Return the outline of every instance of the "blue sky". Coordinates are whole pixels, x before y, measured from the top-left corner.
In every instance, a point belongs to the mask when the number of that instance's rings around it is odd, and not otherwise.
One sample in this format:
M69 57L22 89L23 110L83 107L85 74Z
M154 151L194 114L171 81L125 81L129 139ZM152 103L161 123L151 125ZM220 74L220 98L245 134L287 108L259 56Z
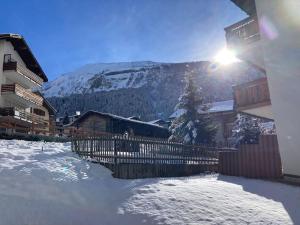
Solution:
M216 52L225 45L225 40L223 28L247 16L229 0L102 0L10 0L1 2L0 27L0 33L18 33L24 36L50 80L63 73L71 71L87 63L106 62L135 61L148 60L164 62L176 62L206 60L211 59Z

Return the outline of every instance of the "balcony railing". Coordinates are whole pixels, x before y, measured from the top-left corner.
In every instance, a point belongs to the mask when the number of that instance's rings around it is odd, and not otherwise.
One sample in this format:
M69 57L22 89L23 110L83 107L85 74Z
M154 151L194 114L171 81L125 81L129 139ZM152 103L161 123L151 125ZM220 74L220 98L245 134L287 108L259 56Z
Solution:
M258 21L256 16L252 16L245 19L226 28L225 27L227 44L230 48L239 49L246 46L245 45L252 43L260 39L260 35Z
M251 108L260 107L265 105L269 105L271 104L269 91L267 80L265 77L246 83L233 87L235 100L235 107L239 110L247 109Z
M5 84L1 85L1 94L8 94L13 93L18 96L37 105L40 105L40 107L43 103L43 99L42 97L38 95L33 93L30 89L26 89L20 85L18 84Z
M3 107L1 108L0 109L0 116L9 116L29 123L36 129L43 130L47 130L45 129L49 128L49 121L47 120L43 117L36 115L32 113L27 112L23 109L19 109L15 107Z
M6 71L12 70L17 72L20 75L25 77L35 83L41 86L43 84L43 80L42 78L38 76L30 70L25 67L21 66L20 64L15 61L11 61L7 62L4 62L3 66L3 70Z

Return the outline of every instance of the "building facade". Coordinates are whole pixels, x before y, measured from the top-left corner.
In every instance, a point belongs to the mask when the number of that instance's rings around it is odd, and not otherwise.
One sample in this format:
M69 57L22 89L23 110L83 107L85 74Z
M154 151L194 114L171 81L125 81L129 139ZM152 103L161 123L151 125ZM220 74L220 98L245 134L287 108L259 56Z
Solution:
M212 122L215 127L216 125L216 132L214 140L217 145L220 146L226 146L231 144L230 137L231 139L232 133L232 129L234 125L234 123L236 119L236 112L234 109L234 101L232 100L225 100L227 101L222 101L214 102L202 105L198 110L199 114L207 116L208 115ZM181 109L177 109L169 118L171 122L185 113L185 110ZM207 110L205 111L201 110L201 108L207 108Z
M1 131L9 133L39 134L50 135L50 119L49 108L46 104L44 98L38 93L33 92L32 90L40 88L44 82L48 81L47 77L40 66L23 37L15 34L0 34L0 84L1 88L0 103L0 123Z
M275 120L279 146L283 169L284 178L295 181L300 181L300 141L299 132L300 122L299 117L300 97L300 91L299 87L300 81L300 65L299 61L300 57L300 13L300 2L297 0L230 0L250 16L244 20L225 28L228 47L234 50L241 59L250 63L260 68L265 72L270 95L270 102L272 102L271 115Z
M233 86L234 102L234 107L237 112L241 112L247 114L272 120L275 118L273 116L268 84L266 76L258 79L248 82L239 85Z
M123 134L135 136L151 137L158 138L168 138L169 134L168 129L164 128L160 126L137 120L127 118L107 113L103 113L94 111L88 111L81 116L76 120L64 129L67 136L68 135L100 135L105 133L116 134Z

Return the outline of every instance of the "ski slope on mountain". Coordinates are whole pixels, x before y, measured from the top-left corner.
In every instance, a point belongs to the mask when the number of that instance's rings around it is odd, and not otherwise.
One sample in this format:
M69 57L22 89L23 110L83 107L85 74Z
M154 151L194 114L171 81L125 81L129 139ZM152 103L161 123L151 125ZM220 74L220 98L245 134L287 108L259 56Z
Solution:
M65 224L104 225L165 224L294 224L300 224L299 204L300 200L300 188L278 183L252 179L214 175L197 176L180 178L124 180L112 178L110 171L98 164L94 164L81 159L70 151L70 144L34 142L11 140L0 140L0 224L6 225L25 224L36 225Z
M45 85L44 89L45 91L46 97L53 96L67 96L71 94L89 92L93 89L93 92L102 91L107 91L114 90L122 88L137 88L142 86L146 81L146 79L139 80L139 83L134 81L139 79L140 72L144 72L145 70L150 68L158 64L158 63L147 61L142 61L140 62L132 62L110 63L105 63L89 64L82 67L72 72L64 74L59 77L55 80ZM96 78L100 82L98 88L93 88L93 81L94 83Z
M169 63L149 62L113 63L103 63L86 65L79 69L69 73L60 76L56 79L46 84L43 88L43 92L49 101L57 110L59 116L64 116L66 112L69 114L73 114L77 111L85 112L91 110L115 114L125 117L138 116L143 120L148 121L159 119L167 119L172 114L185 85L185 78L186 74L194 73L196 86L202 89L203 96L207 101L211 102L228 100L232 99L232 86L241 83L264 76L262 72L244 63L238 63L226 66L215 66L211 63L206 61L179 63Z

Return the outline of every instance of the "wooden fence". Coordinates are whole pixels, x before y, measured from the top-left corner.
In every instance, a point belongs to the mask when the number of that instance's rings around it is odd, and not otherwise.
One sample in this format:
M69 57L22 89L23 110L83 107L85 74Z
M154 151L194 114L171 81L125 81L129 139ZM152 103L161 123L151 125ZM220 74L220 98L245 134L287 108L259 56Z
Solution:
M277 135L262 135L259 139L259 144L249 144L241 145L238 151L225 151L219 153L219 173L226 175L239 176L243 176L253 178L268 178L273 179L282 177L282 168L277 139Z
M139 178L146 177L169 176L178 176L189 175L206 171L217 171L218 165L218 154L219 148L207 146L194 146L171 142L166 140L141 137L125 137L121 135L102 135L97 137L73 137L72 142L72 151L76 152L80 156L88 158L93 161L98 162L113 170L115 177L126 178Z

